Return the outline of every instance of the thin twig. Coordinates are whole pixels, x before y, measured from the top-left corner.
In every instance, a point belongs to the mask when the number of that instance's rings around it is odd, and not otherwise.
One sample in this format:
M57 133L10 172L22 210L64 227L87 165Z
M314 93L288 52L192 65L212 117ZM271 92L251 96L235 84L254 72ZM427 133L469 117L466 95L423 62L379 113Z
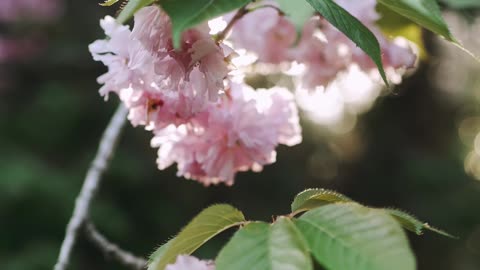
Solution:
M138 257L129 252L122 249L117 245L111 242L97 230L93 223L88 220L85 224L85 231L88 237L96 246L102 250L106 257L110 257L115 259L119 262L125 266L135 270L140 270L145 269L147 264L147 260L143 258Z
M219 33L215 36L215 40L218 42L220 42L224 40L227 36L237 21L241 19L243 16L249 12L249 10L246 5L239 9L234 16L229 22L223 31Z
M252 12L259 9L266 8L270 8L274 9L278 12L280 16L284 16L285 14L281 9L274 5L268 4L266 4L250 8L247 8L248 4L238 10L236 14L233 17L228 23L226 27L219 33L215 36L215 41L219 42L223 41L227 36L234 26L236 22L246 15L247 13Z
M252 12L259 9L266 8L270 8L276 10L280 16L285 16L285 12L283 10L276 6L271 4L265 4L263 5L262 5L249 9L249 12Z
M89 213L91 203L99 187L101 181L101 177L106 169L113 153L123 127L126 121L127 110L123 105L119 105L115 113L103 134L97 153L86 175L83 186L77 198L76 199L75 208L66 230L66 234L61 247L57 263L54 267L54 270L65 270L69 263L73 247L74 247L78 234Z

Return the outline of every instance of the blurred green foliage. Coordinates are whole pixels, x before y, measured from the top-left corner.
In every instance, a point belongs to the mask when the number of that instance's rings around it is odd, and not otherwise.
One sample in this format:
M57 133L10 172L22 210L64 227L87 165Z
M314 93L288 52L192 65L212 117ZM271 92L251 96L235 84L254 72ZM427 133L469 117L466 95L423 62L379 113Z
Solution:
M249 219L272 221L271 213L288 214L292 196L306 188L321 187L337 190L360 202L374 206L392 206L407 210L422 219L459 236L461 240L453 240L432 234L411 238L420 269L455 270L480 270L480 183L465 174L463 164L465 149L458 136L458 123L467 108L480 106L467 95L460 101L454 101L436 88L430 72L440 56L435 45L431 45L432 60L392 93L382 98L371 111L361 118L355 131L356 140L350 135L334 136L304 122L304 143L291 149L280 148L277 163L268 167L261 173L241 173L232 188L222 186L206 188L194 182L176 178L174 167L163 172L156 169L155 150L149 147L150 134L139 128L127 127L109 171L93 206L92 218L100 230L113 241L137 254L146 256L173 235L197 213L212 203L230 203L243 211ZM96 77L105 71L101 65L92 61L87 49L89 43L103 35L97 21L107 12L114 14L114 9L99 8L97 1L67 1L66 14L59 23L45 29L48 36L48 51L30 62L0 67L8 73L14 85L0 91L0 270L51 269L55 261L76 196L81 186L85 172L95 152L99 138L118 101L113 95L107 103L97 94ZM71 269L124 269L108 259L82 236L75 250ZM202 257L213 258L222 242L231 236L229 231L196 253ZM480 91L479 86L463 83L471 88L458 90L474 93Z

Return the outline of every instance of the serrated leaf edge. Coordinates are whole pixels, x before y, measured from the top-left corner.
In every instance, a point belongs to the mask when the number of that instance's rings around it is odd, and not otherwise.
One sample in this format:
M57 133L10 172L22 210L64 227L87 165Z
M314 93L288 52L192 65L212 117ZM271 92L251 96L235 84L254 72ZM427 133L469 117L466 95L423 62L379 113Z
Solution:
M99 3L99 5L104 6L111 6L118 2L120 0L106 0L102 3Z
M243 212L242 212L236 208L231 205L227 204L214 204L204 209L191 220L188 224L184 226L176 236L164 244L166 244L170 241L175 241L175 239L185 231L188 227L191 224L205 212L205 211L214 207L223 206L231 207L232 209L240 214L243 220L239 222L233 223L227 226L223 227L215 233L213 234L209 237L205 239L201 245L193 250L190 254L193 252L198 248L222 232L231 228L245 224L247 222L245 219ZM151 263L160 263L160 262L164 256L160 257L162 258L153 258L151 257L149 260L149 268ZM152 256L156 253L155 252L150 255ZM161 245L160 248L162 247Z
M431 231L441 235L449 238L458 239L458 237L452 235L445 231L432 226L428 223L424 222L419 219L414 215L406 211L395 208L379 208L385 211L398 221L400 225L404 228L418 235L423 235L425 230ZM407 226L403 224L404 223L398 219L403 218L407 222L411 223L411 225L416 229L412 230Z

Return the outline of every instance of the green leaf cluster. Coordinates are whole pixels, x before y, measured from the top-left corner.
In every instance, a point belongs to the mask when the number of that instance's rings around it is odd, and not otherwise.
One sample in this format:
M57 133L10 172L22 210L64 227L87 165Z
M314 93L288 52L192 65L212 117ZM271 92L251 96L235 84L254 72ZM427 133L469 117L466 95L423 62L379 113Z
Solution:
M313 270L314 260L327 269L360 270L416 270L416 262L402 227L420 234L426 229L448 236L445 232L435 229L400 210L366 207L339 193L323 189L309 189L297 195L292 203L291 214L279 217L271 224L258 221L247 221L240 211L229 205L214 205L204 210L196 217L175 237L159 248L151 257L148 270L163 270L169 264L173 263L178 255L190 254L214 236L232 227L239 227L239 229L221 250L216 259L216 270L242 270L246 269L269 270Z

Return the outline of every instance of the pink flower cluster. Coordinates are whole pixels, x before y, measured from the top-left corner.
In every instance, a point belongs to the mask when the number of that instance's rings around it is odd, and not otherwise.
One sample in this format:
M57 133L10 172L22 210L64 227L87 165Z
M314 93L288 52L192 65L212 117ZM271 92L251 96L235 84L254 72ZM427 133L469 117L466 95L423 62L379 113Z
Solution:
M305 71L302 75L301 81L304 88L312 89L318 86L325 86L334 80L340 72L348 70L351 65L358 65L363 71L371 71L377 68L369 57L342 33L325 20L317 16L313 17L305 23L299 42L295 45L296 35L295 26L276 10L267 6L278 6L274 0L265 0L257 3L264 8L258 8L241 19L234 27L230 38L234 43L236 49L245 49L257 54L259 62L275 64L281 62L295 62L306 65ZM417 57L411 48L401 47L386 38L374 23L380 18L375 9L377 0L336 0L337 3L358 19L374 33L379 41L383 55L383 63L386 69L406 69L414 67Z
M248 13L235 23L230 39L232 40L236 48L242 48L256 53L260 61L268 63L277 64L285 61L290 58L290 49L294 44L296 40L296 28L286 17L280 14L278 10L270 7L262 7ZM259 1L258 5L263 5L278 6L275 1L269 0ZM227 21L232 16L226 16Z
M157 6L144 7L135 14L133 29L119 24L110 16L100 21L108 38L96 41L89 46L94 59L108 67L108 72L97 79L101 86L100 94L106 98L113 91L129 109L129 119L134 126L140 125L153 132L152 146L158 148L158 167L162 170L176 163L179 176L196 180L206 185L222 183L229 185L233 184L236 173L249 170L260 171L264 166L275 162L277 145L281 144L292 146L301 142L301 130L294 97L287 89L279 88L255 90L245 84L241 77L235 77L233 59L238 55L233 48L257 53L259 62L274 64L286 62L298 62L306 67L300 78L303 88L314 89L319 86L324 86L337 78L339 73L349 71L353 65L364 71L377 69L372 61L344 35L327 22L317 16L307 20L299 40L294 25L278 11L276 2L272 0L255 2L256 7L235 23L228 42L214 40L206 23L181 33L181 48L174 48L172 40L172 27L168 15ZM414 65L416 57L411 49L401 47L385 38L375 24L379 16L375 10L376 0L337 0L337 2L360 20L376 34L382 47L384 65L389 69L407 69Z
M95 60L103 62L109 69L107 73L98 78L99 83L104 84L99 93L107 97L110 92L115 92L130 109L129 117L133 125L144 125L153 130L162 128L172 124L178 125L186 123L206 109L208 102L213 102L217 100L219 93L224 87L224 80L227 76L229 71L227 59L232 50L217 44L208 33L208 29L204 26L186 31L182 38L182 46L180 50L174 50L172 43L171 24L167 15L157 7L151 6L142 9L135 14L135 26L131 32L127 26L120 25L111 17L107 17L101 21L101 25L109 39L96 41L89 46Z
M131 32L127 26L120 25L110 16L100 22L108 38L104 40L98 40L91 44L89 48L95 60L103 62L108 68L108 72L97 79L103 86L99 92L107 98L110 92L115 92L130 110L129 118L133 125L143 125L155 134L152 145L159 148L158 166L161 170L175 163L178 163L179 175L200 181L206 185L221 183L232 184L237 171L260 170L263 166L275 162L275 149L278 144L294 145L301 141L298 115L292 94L285 89L275 89L256 91L243 84L234 83L229 77L231 66L229 60L234 51L226 45L213 40L206 24L183 32L180 49L174 49L172 44L171 23L166 13L156 6L142 8L136 13L134 26Z
M232 84L221 98L218 103L211 104L205 115L199 118L194 122L176 127L171 126L157 132L155 137L152 141L152 146L159 147L158 157L157 161L160 169L168 167L175 162L178 164L178 175L199 180L206 185L223 182L229 185L233 184L236 172L249 170L260 171L263 166L275 162L276 154L275 149L279 143L292 146L301 142L299 121L296 107L293 100L293 96L288 90L281 88L255 91L248 86Z

